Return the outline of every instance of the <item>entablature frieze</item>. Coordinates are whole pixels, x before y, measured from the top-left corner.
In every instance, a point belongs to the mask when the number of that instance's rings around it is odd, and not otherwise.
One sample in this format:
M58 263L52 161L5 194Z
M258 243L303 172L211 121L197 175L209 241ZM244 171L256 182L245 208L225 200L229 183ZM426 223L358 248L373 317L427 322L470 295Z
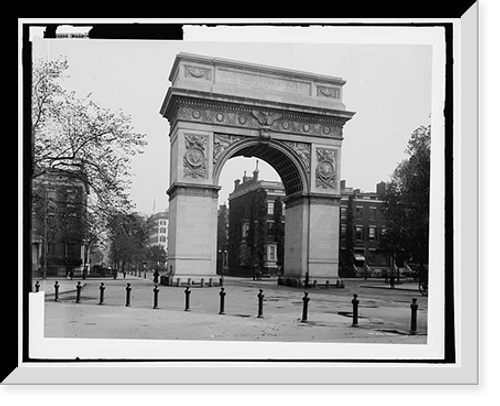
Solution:
M298 106L280 105L273 102L271 106L265 103L257 103L248 99L227 101L217 100L212 97L208 98L193 97L182 95L171 95L162 109L162 114L167 117L172 127L178 121L184 121L241 128L258 129L264 128L268 131L326 138L343 139L343 126L351 118L353 113L343 111L327 110L323 108L313 109L309 107L304 111L299 111ZM230 99L236 99L233 95Z

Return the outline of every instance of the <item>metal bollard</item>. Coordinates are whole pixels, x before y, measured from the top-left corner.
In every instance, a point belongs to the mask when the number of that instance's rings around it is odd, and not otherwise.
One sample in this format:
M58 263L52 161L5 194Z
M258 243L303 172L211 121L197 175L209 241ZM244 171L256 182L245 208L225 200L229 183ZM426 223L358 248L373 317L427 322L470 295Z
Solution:
M59 287L60 287L58 283L58 281L56 281L54 286L55 292L55 297L54 301L57 302L59 302Z
M203 288L205 283L204 278L201 278L200 284L201 285L199 286Z
M35 292L39 292L40 285L39 281L36 281L35 286Z
M326 280L325 284L325 288L328 289L330 288L330 281L328 280Z
M177 279L177 287L181 287L181 279L179 276Z
M82 286L80 281L77 282L76 291L77 291L76 296L76 303L80 303L81 293Z
M225 296L226 294L224 290L224 287L221 287L221 290L219 294L220 296L220 310L219 314L225 314L224 310L225 300Z
M211 278L209 278L209 287L213 287L213 279Z
M354 297L352 301L353 307L353 320L352 327L358 327L358 308L359 300L357 299L358 295L357 294L353 294L353 298Z
M126 302L125 306L128 307L130 307L130 292L132 289L129 282L128 284L127 282L126 291Z
M257 318L263 318L263 300L265 296L262 289L259 289L259 294L257 295L258 299L258 313Z
M99 290L100 288L100 300L99 305L102 305L103 304L104 294L105 286L104 288L104 284L102 281Z
M318 286L318 281L315 279L313 282L313 288L315 288L315 290Z
M158 293L159 291L158 286L159 285L155 284L155 288L153 290L154 294L154 298L153 309L158 309Z
M185 290L185 311L190 311L190 295L191 293L189 285Z
M190 278L188 278L187 282L187 286L190 287L192 286L192 279Z
M308 322L308 303L310 300L309 296L308 298L309 292L307 291L304 292L304 297L302 298L303 304L303 309L301 322L306 323Z
M416 298L412 298L412 304L410 305L411 311L411 319L410 334L412 335L416 335L417 333L417 313L418 307L417 300Z

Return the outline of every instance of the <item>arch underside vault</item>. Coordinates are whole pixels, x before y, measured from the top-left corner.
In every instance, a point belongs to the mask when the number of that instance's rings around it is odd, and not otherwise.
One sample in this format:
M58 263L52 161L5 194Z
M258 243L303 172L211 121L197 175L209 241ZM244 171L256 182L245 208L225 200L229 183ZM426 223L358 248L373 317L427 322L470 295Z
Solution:
M319 76L230 61L223 61L197 56L180 54L176 59L170 77L172 82L160 112L170 121L171 166L169 195L170 207L168 262L173 275L184 279L215 276L219 177L226 161L234 157L256 157L269 163L281 177L286 191L285 254L284 275L291 278L302 278L308 273L311 278L334 280L338 274L338 251L341 147L343 125L354 113L347 112L340 99L343 82L340 78Z
M238 157L253 157L261 159L270 164L276 171L282 180L287 196L290 196L301 192L308 188L304 184L306 181L305 176L301 176L301 171L298 163L293 161L290 157L290 152L288 155L272 144L263 145L263 144L252 142L252 145L246 146L241 148L232 154L229 158Z

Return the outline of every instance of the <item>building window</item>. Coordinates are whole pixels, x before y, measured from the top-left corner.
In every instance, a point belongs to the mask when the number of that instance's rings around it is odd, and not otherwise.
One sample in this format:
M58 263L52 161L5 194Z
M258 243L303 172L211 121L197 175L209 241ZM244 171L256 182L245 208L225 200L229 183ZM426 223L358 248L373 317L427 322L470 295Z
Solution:
M160 236L159 238L159 242L162 243L166 243L167 240L165 236Z
M371 241L374 241L376 237L376 227L370 226L369 229L368 239Z
M267 251L267 259L270 261L275 261L276 259L276 246L274 245L269 245Z
M274 201L268 201L267 206L267 214L272 215L274 214Z
M270 236L274 236L275 234L275 223L273 222L267 222L267 235Z
M166 228L164 227L160 227L159 231L161 234L165 234L166 232Z
M245 222L245 223L242 224L242 233L241 237L244 239L246 238L249 228L249 224Z
M347 207L345 206L341 206L340 210L341 214L341 219L346 219L347 217Z
M56 247L55 243L48 243L47 246L47 250L49 255L55 255Z
M341 240L345 240L346 238L346 236L347 226L343 225L341 227Z
M355 229L355 236L356 240L357 240L361 241L363 236L363 226L356 226Z
M165 226L167 224L166 220L160 220L159 222L160 226Z
M375 215L376 209L371 207L369 209L369 220L374 221L375 219Z
M356 219L358 220L362 220L363 218L363 207L356 207Z

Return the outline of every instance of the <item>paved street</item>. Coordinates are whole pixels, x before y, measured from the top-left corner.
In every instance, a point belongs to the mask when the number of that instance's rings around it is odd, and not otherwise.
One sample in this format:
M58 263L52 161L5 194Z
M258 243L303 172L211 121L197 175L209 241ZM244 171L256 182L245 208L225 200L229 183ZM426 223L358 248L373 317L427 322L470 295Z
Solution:
M357 279L345 280L345 289L309 289L309 301L308 323L301 323L304 290L277 285L275 279L258 281L229 277L225 279L225 315L219 315L220 288L191 287L190 312L184 311L185 301L185 288L159 286L159 309L153 309L153 283L149 274L148 279L128 276L124 279L87 279L81 295L81 303L75 303L75 291L70 289L77 281L63 281L69 292L60 294L61 301L56 303L53 296L46 296L45 317L45 337L160 339L251 341L409 343L425 343L427 338L427 298L420 295L414 284L398 285L398 289L388 289L382 280L367 280ZM413 297L418 298L418 335L409 336L410 320L410 304ZM357 292L359 301L359 328L352 328L352 294ZM265 296L263 307L264 318L257 318L258 306L257 296L259 288L263 289ZM127 282L131 284L131 307L125 307L126 294L125 287ZM99 305L99 287L102 281L105 285L104 305Z

